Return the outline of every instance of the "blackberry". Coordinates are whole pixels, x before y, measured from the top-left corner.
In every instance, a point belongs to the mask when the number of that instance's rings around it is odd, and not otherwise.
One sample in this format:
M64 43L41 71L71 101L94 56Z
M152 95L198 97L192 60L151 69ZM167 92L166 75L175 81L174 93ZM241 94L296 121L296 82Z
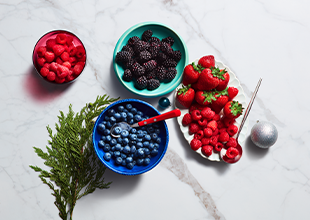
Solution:
M160 85L160 84L159 80L155 79L151 79L147 81L147 88L148 90L152 90L157 89Z
M135 82L135 87L139 89L143 89L147 87L147 80L145 76L142 76L138 78Z
M142 64L143 63L151 59L151 54L147 51L146 50L139 53L139 60Z
M157 64L155 60L151 60L143 64L143 66L145 69L145 70L149 72L150 71L156 68Z
M150 43L150 46L148 50L151 54L152 58L152 59L156 58L160 50L160 44L156 43L157 42L154 42Z
M146 41L147 42L150 40L153 34L152 30L147 30L143 32L142 36L142 40Z
M167 43L171 46L173 46L174 42L174 39L173 38L169 36L170 37L167 37L163 39L162 38L162 42L166 42Z
M140 41L140 38L138 36L135 36L131 37L128 41L128 45L133 46L136 42Z
M145 42L140 40L134 44L134 51L137 55L138 54L143 51L148 49L150 46L151 45L147 42Z
M132 81L133 77L133 76L130 70L129 69L125 69L124 73L122 78L124 78L122 79L128 82Z
M166 71L165 67L162 66L158 66L156 69L156 73L157 79L161 82L163 82L165 80L166 76Z
M159 42L161 42L159 38L153 36L153 37L150 38L150 43L154 43L152 42L159 44L161 43Z
M128 51L131 55L132 57L134 55L134 51L132 47L131 46L127 44L128 45L123 46L122 50L120 51Z
M165 42L161 42L161 51L167 55L171 54L173 50L169 44Z
M177 70L175 68L171 67L167 69L166 74L166 80L164 81L168 82L171 82L175 77L177 73Z
M171 67L176 67L177 66L177 62L172 59L169 59L165 60L162 64L163 66L168 68Z
M159 63L163 63L164 61L168 59L167 55L166 55L163 53L159 53L157 56L157 60Z
M137 62L133 64L132 69L133 75L135 78L139 78L141 76L145 73L145 68L142 66Z
M124 67L127 69L132 69L133 64L136 62L134 59L130 59L129 61L124 64Z
M177 62L181 60L182 55L180 51L179 50L177 51L173 51L170 55L171 58Z
M115 59L117 63L124 63L130 60L131 58L131 56L129 52L127 51L121 51L117 53Z
M155 69L151 71L146 73L145 75L148 80L151 79L156 79L157 75L156 77L156 69Z

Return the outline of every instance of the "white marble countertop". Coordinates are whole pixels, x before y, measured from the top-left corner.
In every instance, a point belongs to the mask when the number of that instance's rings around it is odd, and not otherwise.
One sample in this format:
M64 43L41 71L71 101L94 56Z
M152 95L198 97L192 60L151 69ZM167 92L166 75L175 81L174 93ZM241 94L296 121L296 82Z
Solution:
M33 146L45 149L48 138L46 126L55 124L60 110L66 112L71 102L75 111L80 110L86 103L94 101L97 95L108 94L112 97L139 98L157 106L158 98L141 98L124 89L115 76L112 65L112 54L117 40L129 27L144 21L157 21L167 24L179 33L187 44L190 61L205 55L212 54L231 68L240 81L248 101L260 77L263 81L249 116L249 130L258 120L271 122L277 127L279 134L277 143L268 150L262 150L254 146L248 137L243 145L244 153L242 159L233 165L205 160L190 149L180 131L176 120L167 121L170 134L170 143L163 161L152 171L140 176L130 177L118 175L107 169L105 176L105 181L113 181L109 190L98 190L78 201L72 219L217 219L238 220L242 219L273 220L310 219L310 144L309 123L310 107L307 89L310 76L307 65L310 60L310 1L279 1L275 0L255 1L189 1L166 0L134 1L123 0L109 1L81 1L46 1L2 0L0 4L0 107L1 111L0 122L0 219L22 219L26 220L49 219L59 219L50 189L42 183L37 174L29 168L30 164L43 166L43 161L34 153ZM35 72L32 63L32 51L38 39L45 33L55 29L64 29L75 33L87 47L87 66L80 78L68 86L53 86L43 81ZM173 92L166 96L173 101Z

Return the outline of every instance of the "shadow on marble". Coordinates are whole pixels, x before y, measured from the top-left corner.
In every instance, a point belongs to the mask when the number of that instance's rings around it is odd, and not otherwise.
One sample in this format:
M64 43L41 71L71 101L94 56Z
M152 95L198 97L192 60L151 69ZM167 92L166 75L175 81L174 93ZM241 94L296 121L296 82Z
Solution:
M36 101L45 103L51 101L60 96L71 86L74 82L73 83L61 85L53 84L47 82L40 77L33 66L31 66L26 73L25 76L23 87L26 92Z
M245 151L248 157L251 159L257 160L263 158L269 152L269 148L267 149L262 149L256 146L252 141L250 137L251 136L248 136L245 141Z

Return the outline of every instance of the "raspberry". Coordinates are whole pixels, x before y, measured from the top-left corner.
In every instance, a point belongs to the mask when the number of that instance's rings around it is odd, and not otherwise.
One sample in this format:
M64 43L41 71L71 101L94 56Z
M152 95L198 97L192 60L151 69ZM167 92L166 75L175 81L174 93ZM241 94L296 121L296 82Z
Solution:
M199 103L195 103L190 106L189 110L190 114L193 110L200 110L201 111L206 107L198 104Z
M191 114L192 118L194 121L198 121L202 118L201 114L199 110L193 110Z
M163 66L168 68L171 67L176 67L177 66L177 62L172 59L168 59L162 62L162 64Z
M73 69L73 74L76 76L78 76L82 71L84 67L82 65L78 64L76 64Z
M57 76L60 78L65 78L69 73L69 69L67 67L60 65L59 65L57 69Z
M143 39L141 40L148 41L151 39L151 38L153 34L152 30L148 30L144 31L141 38Z
M50 70L44 67L42 67L40 71L40 74L44 77L46 77L48 75L49 71Z
M65 79L66 83L67 82L74 80L75 78L72 71L70 72L69 73Z
M160 85L160 84L159 80L155 79L151 79L147 81L147 88L148 90L152 90L157 89Z
M69 60L68 60L71 64L71 66L75 66L77 62L77 59L74 57L69 57Z
M218 152L220 152L222 150L223 146L223 144L219 142L215 144L217 145L214 146L214 149Z
M135 86L139 89L143 89L147 87L147 80L145 76L143 76L139 77L136 81Z
M218 135L214 136L213 135L210 139L210 143L209 141L210 145L215 146L218 142Z
M76 56L78 58L82 58L86 53L84 47L81 45L80 45L75 48L77 49Z
M200 126L197 124L199 123L193 122L189 124L189 132L190 134L194 134L200 130Z
M219 133L226 132L227 132L227 129L225 127L218 129ZM219 123L217 124L219 125ZM217 127L219 128L219 126Z
M160 82L163 82L165 80L166 76L166 70L163 66L159 66L156 68L156 72L157 78Z
M238 127L236 125L230 124L232 125L229 125L227 129L227 133L231 136L234 136L238 131Z
M44 65L46 61L46 59L42 57L40 58L39 59L38 57L37 62L39 66L44 66Z
M198 123L201 127L205 127L206 126L208 122L207 119L203 118L202 117L199 121L198 119Z
M69 53L67 52L63 52L60 57L61 57L61 58L64 62L69 60Z
M219 141L223 143L227 142L229 139L229 134L227 132L223 132L221 133L220 134L218 140Z
M219 131L218 128L217 128L213 131L212 136L214 136L218 135Z
M57 72L58 64L56 62L52 62L50 65L50 66L49 70L55 72L56 73Z
M122 79L128 82L130 82L133 78L133 76L130 70L129 69L125 69L124 73L122 78L124 78Z
M145 70L149 72L150 71L151 71L156 68L157 64L155 60L150 60L150 61L143 63L143 68L144 66Z
M228 141L225 145L227 148L232 147L237 147L237 142L235 138L230 137Z
M183 117L182 121L182 125L185 126L189 125L192 121L192 118L190 114L188 113L186 113Z
M199 131L195 133L194 138L195 139L201 140L204 136L204 134L202 130L199 130Z
M201 139L202 145L209 145L210 139L209 138L205 138L205 137Z
M190 145L192 150L197 151L202 145L201 141L197 139L192 139L192 142L191 140Z
M203 132L204 130L204 136L207 137L211 137L213 133L213 132L211 128L204 128Z
M64 82L65 82L65 78L62 78L56 75L55 80L56 83L60 84Z
M44 56L46 60L46 62L51 63L55 58L55 54L52 52L47 51Z
M47 75L46 78L47 76L48 81L54 81L56 77L56 74L54 72L50 71Z
M145 51L141 51L139 54L139 61L142 63L149 61L151 59L151 55L148 51L144 50Z
M43 67L47 68L48 70L50 68L50 64L49 63L45 63Z
M42 46L40 46L39 48L38 46L37 53L39 57L43 57L45 54L47 50L46 51L46 47Z
M69 70L71 67L71 63L67 61L62 64L62 65L68 68Z
M56 37L56 43L61 44L66 44L67 40L67 38L66 34L60 33L62 34L58 34Z
M224 118L222 120L225 126L228 127L235 122L235 119L233 118L222 117Z
M81 65L84 69L85 63L86 62L77 62L76 65Z
M215 113L215 116L214 114L213 120L218 121L220 120L220 115Z
M173 38L169 36L170 37L167 37L163 39L162 38L162 42L168 43L170 46L173 46L174 42L174 39Z
M64 51L65 49L63 45L61 45L57 44L53 46L53 51L56 56L60 56Z
M140 39L138 36L134 36L132 37L128 40L128 44L132 46L137 42L141 40Z
M53 48L56 44L56 40L54 39L48 39L46 42L46 49L50 51L53 51Z
M62 65L63 63L64 62L60 59L62 58L57 57L56 59L56 63Z
M215 112L210 109L212 108L207 107L205 108L201 111L201 113L202 117L207 119L208 120L214 119L213 118L215 114Z
M145 72L145 68L138 63L136 62L132 67L133 76L137 78L138 78L144 74Z
M239 151L237 149L233 147L229 147L226 152L226 156L229 158L235 158L238 154L239 156Z
M210 121L207 125L207 127L211 128L214 132L217 127L217 122L214 120Z
M73 45L71 45L70 47L69 45L68 52L71 57L76 55L77 51L76 47Z
M217 120L218 126L217 125L218 129L226 128L225 127L225 126L222 120L218 121Z
M208 157L212 155L213 146L209 145L204 145L206 146L202 146L201 153L202 151L202 154Z
M167 69L166 74L166 80L167 82L171 82L175 77L177 74L177 70L173 67L171 67Z
M69 47L73 45L73 37L71 36L67 36L66 41L66 42Z

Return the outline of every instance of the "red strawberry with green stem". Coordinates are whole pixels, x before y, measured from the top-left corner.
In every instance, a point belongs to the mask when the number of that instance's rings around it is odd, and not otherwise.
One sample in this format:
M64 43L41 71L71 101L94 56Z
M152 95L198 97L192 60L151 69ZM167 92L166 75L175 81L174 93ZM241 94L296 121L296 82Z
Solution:
M199 59L198 64L202 66L203 67L207 68L214 67L215 65L215 60L213 55L206 55L208 56L204 56Z
M224 79L220 79L219 82L218 86L215 89L219 91L220 91L224 90L227 86L229 82L230 78L230 76L228 72L227 73L226 69L221 70L219 71L224 73L223 74L222 77L223 75Z
M242 114L243 110L242 104L241 104L237 101L230 101L226 103L224 107L224 113L225 117L230 118L236 118L240 116Z
M217 100L212 101L211 106L210 106L213 111L218 114L224 107L229 100L228 95L227 88L221 91L219 91L215 90L215 95L214 95L216 99Z
M187 86L182 85L182 88L179 89L177 93L176 99L178 100L180 104L187 108L189 108L191 105L195 97L195 91L192 89L190 84Z
M217 68L211 67L210 69L208 68L203 70L199 76L198 80L194 87L195 88L197 88L197 90L202 90L208 91L213 89L217 87L219 84L220 79L226 80L225 79L223 76L224 72L223 71L221 72L219 68Z
M236 97L239 91L237 88L233 87L228 87L228 91L227 89L228 93L228 96L231 101L234 97Z
M195 65L194 61L193 63L188 65L184 68L183 75L183 81L182 81L184 85L192 84L193 83L197 82L198 79L201 72L204 68L200 65Z
M212 91L196 91L195 96L195 101L199 104L205 106L211 103L217 99L213 96L216 94Z

